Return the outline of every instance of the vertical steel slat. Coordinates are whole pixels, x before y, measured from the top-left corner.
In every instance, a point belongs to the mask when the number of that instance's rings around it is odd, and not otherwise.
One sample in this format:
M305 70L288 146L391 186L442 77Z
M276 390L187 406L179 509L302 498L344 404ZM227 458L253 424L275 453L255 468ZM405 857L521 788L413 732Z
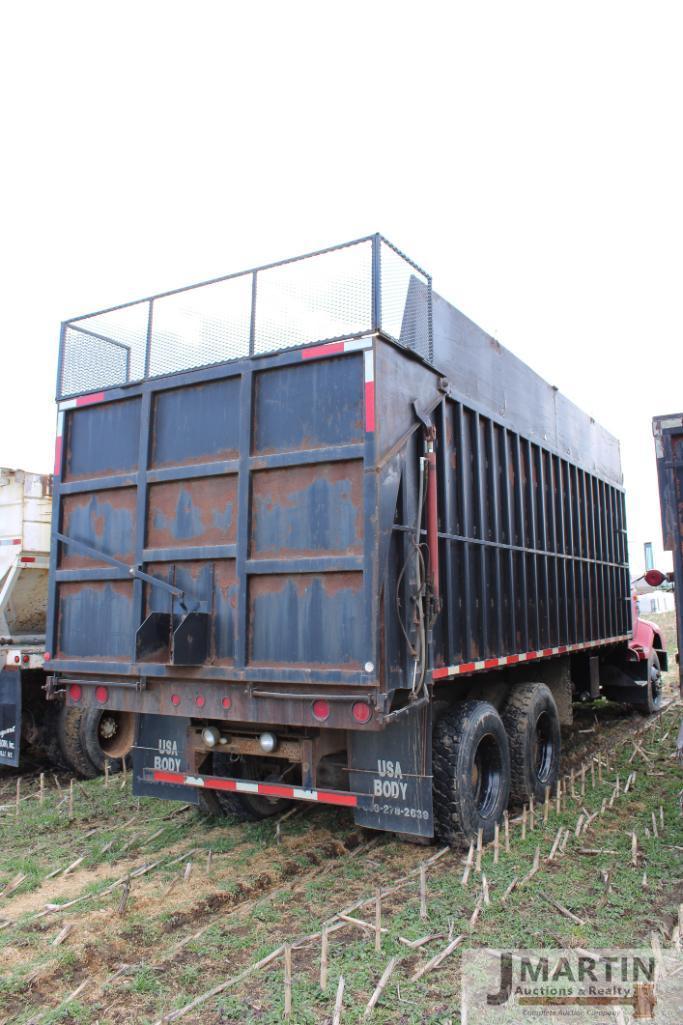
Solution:
M514 434L515 486L515 494L520 547L526 547L525 499L523 477L523 461L521 440L519 434ZM522 650L526 651L530 650L530 639L528 605L528 583L527 560L524 552L519 552L519 563L521 571L520 583L521 587L522 639Z
M495 583L494 587L495 599L497 651L500 655L505 649L503 634L503 597L501 577L501 532L499 500L499 464L497 442L497 431L502 430L490 420L488 421L489 453L490 507L493 514L493 539L495 543L494 554L494 575Z
M619 572L617 565L619 561L618 552L618 541L616 531L616 511L618 495L617 489L610 485L610 530L611 552L610 556L612 580L613 622L615 636L620 632L619 606L620 602L620 589Z
M448 444L447 420L453 416L453 403L444 399L437 412L439 420L437 439L437 457L439 461L439 498L443 513L443 523L445 534L457 534L454 511L454 483L451 456ZM444 598L447 630L447 662L451 664L455 661L457 654L455 615L455 604L451 599L455 585L453 540L442 539L440 543L445 549L446 582L442 589ZM459 466L457 451L455 451L456 467Z
M562 512L564 523L564 531L566 559L567 606L570 611L570 643L576 643L578 636L578 621L576 605L576 581L575 572L574 541L571 504L572 500L571 493L572 478L570 465L567 460L562 460L563 469Z
M486 519L484 483L485 472L483 463L484 457L481 440L481 418L479 413L475 411L473 437L475 461L475 472L478 530L478 538L484 541L486 533ZM487 565L486 548L485 544L478 544L478 551L480 582L481 637L479 647L479 658L487 657L489 648L488 637L488 617L489 591L487 575Z
M532 560L532 580L535 612L534 619L534 630L533 647L537 649L541 647L540 616L540 605L538 563L537 516L537 498L538 478L534 471L534 449L537 447L527 440L526 445L528 460L528 477L529 519L530 537L528 547L533 551Z
M248 660L248 634L249 580L246 566L251 529L250 516L250 491L251 487L249 461L251 450L251 427L253 395L253 377L251 368L247 368L241 375L238 412L239 418L239 458L236 543L237 541L235 570L238 589L235 648L235 668L243 668Z
M595 543L596 552L595 561L597 584L598 638L607 636L605 624L605 593L603 575L604 564L603 557L602 517L601 498L601 491L597 477L591 476L591 487L593 499L594 515Z
M550 587L548 557L549 545L546 501L547 495L546 452L540 445L537 449L538 457L538 522L539 536L538 543L539 547L544 553L542 557L544 598L544 637L539 647L546 647L552 644L550 601Z
M142 566L145 543L148 491L147 473L150 456L150 443L152 431L153 393L150 385L146 385L141 396L140 423L136 499L136 525L135 530L134 557L136 566ZM131 663L136 663L136 631L144 619L144 584L138 577L133 580L133 633L132 638Z
M471 508L472 496L472 478L471 437L466 442L467 426L463 403L457 403L457 421L456 428L457 448L460 454L458 480L460 491L460 505L462 512L462 537L472 538ZM462 579L464 593L462 597L463 617L462 646L462 658L470 661L473 657L472 629L473 615L473 602L471 564L471 543L466 540L463 544L463 564Z
M584 520L583 493L581 473L577 466L572 465L574 499L573 506L576 527L575 534L575 549L577 557L575 564L575 571L577 575L577 584L576 607L580 614L580 625L578 642L584 642L587 638L587 630L588 612L587 603L589 599L585 585L584 563L581 561L584 554Z
M561 599L559 582L560 564L564 565L565 560L559 558L560 545L558 541L557 502L559 491L557 477L559 470L559 459L550 453L548 457L549 479L549 498L551 517L552 550L555 554L552 560L552 580L554 592L555 620L553 625L555 633L555 644L563 643L561 622L567 623L566 615L561 619L560 610ZM566 589L562 592L566 595Z
M512 547L515 543L513 521L514 515L512 501L510 475L510 434L506 428L501 428L503 441L503 516L506 527L507 541L510 547L507 553L509 578L508 579L510 599L509 604L509 624L510 650L514 651L518 649L516 623L516 592L514 558L514 553Z

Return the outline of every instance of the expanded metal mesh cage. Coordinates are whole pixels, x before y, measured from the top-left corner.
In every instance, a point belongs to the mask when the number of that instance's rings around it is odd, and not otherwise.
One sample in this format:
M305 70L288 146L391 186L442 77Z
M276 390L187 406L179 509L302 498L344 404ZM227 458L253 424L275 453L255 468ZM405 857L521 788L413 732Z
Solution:
M432 354L431 278L381 235L374 235L325 250L216 279L67 321L62 328L57 389L57 399L241 358L306 345L355 338L377 332L431 360Z

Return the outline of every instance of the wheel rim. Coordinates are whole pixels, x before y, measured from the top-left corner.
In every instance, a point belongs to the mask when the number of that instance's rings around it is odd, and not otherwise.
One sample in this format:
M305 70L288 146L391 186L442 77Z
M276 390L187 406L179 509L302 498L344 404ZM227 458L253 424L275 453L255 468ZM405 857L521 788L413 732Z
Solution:
M552 720L548 712L542 712L536 720L535 729L535 753L534 762L536 779L541 782L546 782L550 777L555 756L555 740L552 727Z
M653 663L650 672L650 684L653 703L656 708L661 703L662 693L662 677L661 670L658 664Z
M135 723L135 713L110 710L104 710L101 715L97 727L97 739L104 756L108 758L122 758L130 751L134 741Z
M471 779L473 790L474 803L480 816L485 817L489 816L496 806L501 783L502 765L501 752L495 737L490 733L481 738L476 750L472 766Z

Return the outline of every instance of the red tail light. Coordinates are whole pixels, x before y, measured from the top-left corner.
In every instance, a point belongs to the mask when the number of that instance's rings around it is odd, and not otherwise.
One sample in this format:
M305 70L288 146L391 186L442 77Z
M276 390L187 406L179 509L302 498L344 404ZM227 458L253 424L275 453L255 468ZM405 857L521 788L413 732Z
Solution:
M368 704L361 702L357 702L353 704L352 710L353 718L359 723L363 724L368 722L371 716L371 710Z
M173 694L171 697L171 701L174 706L178 706L181 702L181 697L177 694Z
M320 721L324 721L329 717L330 711L330 707L328 702L324 700L317 700L313 702L312 708L314 717Z
M100 703L105 703L108 698L108 689L104 686L98 686L95 691L96 700Z
M232 703L230 697L224 697L222 700L222 706L225 710L230 709Z
M72 701L76 702L80 700L82 695L82 689L80 685L76 684L71 684L69 688L69 695Z

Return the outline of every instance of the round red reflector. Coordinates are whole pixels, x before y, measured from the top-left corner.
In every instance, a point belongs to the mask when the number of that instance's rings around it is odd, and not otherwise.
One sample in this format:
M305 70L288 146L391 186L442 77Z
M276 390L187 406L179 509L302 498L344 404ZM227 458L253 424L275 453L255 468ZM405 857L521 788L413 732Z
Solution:
M104 686L98 686L95 691L96 700L100 703L105 703L108 698L108 689Z
M312 707L314 717L319 720L322 721L326 720L329 716L330 712L330 707L328 702L324 700L315 700Z
M51 653L49 652L44 652L44 659L45 661L49 661L51 657Z
M222 706L225 710L230 708L232 703L230 697L224 697L222 700Z
M353 704L352 713L355 720L360 723L367 723L371 716L371 710L368 704L361 702L357 702Z
M76 684L72 684L69 688L69 694L70 698L74 701L79 701L82 695L82 689L80 685Z
M171 697L171 701L174 706L178 706L181 702L181 697L177 694L173 694Z
M22 661L24 664L28 664L29 662L29 656L28 654L24 654L22 657Z
M20 661L20 657L19 655L15 655L14 658L14 662L18 664Z
M201 708L203 708L205 704L205 699L202 695L198 695L196 698L196 705Z

